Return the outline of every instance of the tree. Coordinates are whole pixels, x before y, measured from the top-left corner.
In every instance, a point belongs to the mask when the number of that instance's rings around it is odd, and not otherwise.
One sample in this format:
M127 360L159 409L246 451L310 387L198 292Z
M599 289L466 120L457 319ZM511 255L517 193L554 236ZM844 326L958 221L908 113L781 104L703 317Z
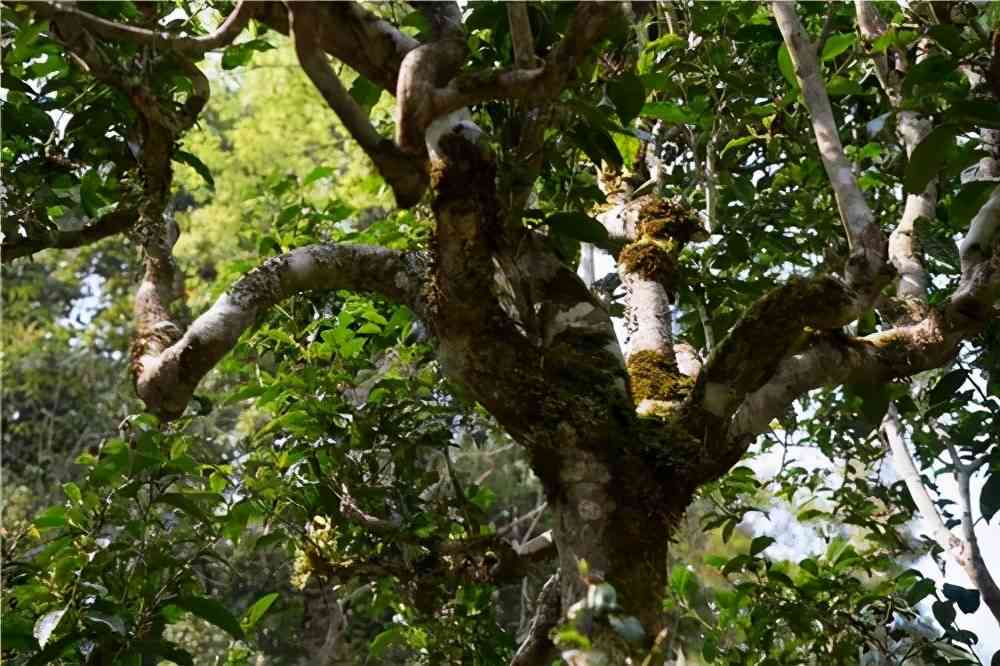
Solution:
M476 5L466 14L451 2L419 3L400 21L393 5L377 14L355 3L240 3L219 6L226 18L209 32L189 6L173 21L160 4L29 4L3 8L12 46L6 55L4 262L52 248L74 248L123 233L142 250L144 276L135 296L130 368L138 397L150 414L90 462L106 483L136 450L153 460L169 449L168 475L148 482L143 525L156 523L153 505L167 503L196 518L189 535L199 556L225 534L210 533L211 516L171 484L195 469L167 423L184 417L201 380L255 329L293 347L301 335L323 343L303 359L349 369L364 345L362 319L385 337L425 326L447 385L411 373L394 378L414 391L388 414L375 411L349 426L371 439L389 432L437 442L449 436L438 390L456 392L483 408L525 452L545 492L560 573L543 588L534 623L513 662L544 663L554 654L550 631L568 613L587 637L573 658L587 664L591 647L620 659L632 638L665 636L664 594L675 582L667 577L668 541L700 487L734 481L726 475L776 420L801 428L793 405L862 395L869 425L877 425L906 378L948 366L963 351L989 386L984 409L997 411L995 308L1000 286L996 230L1000 223L997 17L994 8L940 7L883 17L878 7L766 5ZM270 46L265 30L290 36L300 67L405 210L430 200L432 236L385 245L319 241L335 213L285 201L275 226L305 221L305 231L271 240L280 252L233 283L212 306L192 321L185 305L184 275L172 253L180 231L171 210L172 160L189 164L211 183L211 171L178 143L199 120L212 89L198 63L212 50L224 49L221 66L236 69ZM340 455L297 452L318 481L315 515L304 514L309 567L322 571L331 543L329 517L425 553L417 567L406 553L373 569L404 578L407 566L476 583L522 573L533 552L478 529L484 524L469 508L460 534L377 512L359 495L363 473L332 496L323 479ZM295 434L344 388L295 359L305 381L270 428ZM310 323L307 311L294 311L295 336L268 321L269 310L297 294L327 318L322 292L367 293L404 308L338 295L336 324ZM623 291L627 347L622 354L611 317L619 308L613 279L594 280L594 259L611 254ZM155 601L218 621L219 608L204 597L176 595ZM395 95L392 140L380 133L371 113L383 90ZM986 444L971 463L953 460L958 472L997 468L997 447ZM424 488L417 470L394 460L398 484ZM357 73L349 90L331 63L330 56ZM378 364L364 401L393 367L394 361ZM984 602L994 609L996 585L977 579ZM240 525L239 495L228 497L230 525ZM268 193L280 200L296 182L277 181ZM146 640L161 641L162 620L154 620ZM283 364L292 352L277 346L267 350ZM836 548L829 566L855 560ZM64 617L50 613L46 641ZM222 619L234 637L245 630ZM761 553L759 541L741 567ZM336 423L331 401L323 418ZM751 79L729 64L757 72Z

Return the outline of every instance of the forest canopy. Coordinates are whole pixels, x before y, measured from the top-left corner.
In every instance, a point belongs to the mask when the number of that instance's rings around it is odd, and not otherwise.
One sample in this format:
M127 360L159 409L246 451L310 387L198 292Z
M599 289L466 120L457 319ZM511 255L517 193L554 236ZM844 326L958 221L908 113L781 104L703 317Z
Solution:
M2 659L9 664L733 664L1000 664L1000 4L981 2L348 2L40 0L1 3L2 221Z

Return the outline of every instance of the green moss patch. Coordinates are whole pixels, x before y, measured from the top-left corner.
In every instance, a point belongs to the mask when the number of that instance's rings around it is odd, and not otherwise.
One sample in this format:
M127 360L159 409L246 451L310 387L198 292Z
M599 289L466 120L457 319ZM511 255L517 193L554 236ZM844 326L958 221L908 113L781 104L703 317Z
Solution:
M684 399L690 392L693 382L691 378L680 374L673 359L660 352L649 350L632 353L627 362L632 397L637 404L644 399L675 402Z
M649 239L643 239L625 246L619 254L618 261L627 272L635 274L647 280L654 281L662 284L670 291L675 283L678 264L677 258L669 246Z
M640 235L655 239L673 239L682 244L701 236L705 233L696 212L680 199L666 199L652 198L641 207L639 213L639 231Z

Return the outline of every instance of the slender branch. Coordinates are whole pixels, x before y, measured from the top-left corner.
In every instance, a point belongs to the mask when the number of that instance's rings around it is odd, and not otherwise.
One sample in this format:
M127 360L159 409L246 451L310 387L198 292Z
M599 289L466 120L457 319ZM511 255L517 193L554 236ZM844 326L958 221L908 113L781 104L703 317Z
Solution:
M419 202L428 184L426 168L422 161L403 154L391 141L380 136L371 124L367 116L351 97L334 72L321 48L317 26L319 19L314 6L303 3L290 3L289 8L296 51L299 61L307 75L354 139L373 161L379 172L393 190L398 204L405 209Z
M52 0L46 0L35 8L44 15L67 15L79 20L85 28L106 39L118 41L126 41L141 45L170 49L187 55L200 55L208 51L230 44L246 26L253 14L253 3L243 0L239 0L233 11L217 29L210 34L196 37L187 37L179 36L163 31L155 31L107 20L63 3Z
M511 662L511 666L541 666L551 663L554 656L554 646L549 636L550 631L554 628L561 618L560 575L558 571L545 583L536 603L536 609L527 634Z
M950 554L963 552L963 543L946 526L941 515L929 494L901 433L901 427L895 404L890 404L882 423L882 433L890 449L893 465L900 478L905 484L934 541L944 550Z
M987 567L980 551L972 517L970 483L973 471L962 462L950 438L944 436L958 483L963 538L959 538L948 529L927 490L901 433L901 426L895 405L891 403L882 423L882 433L890 448L894 467L910 493L935 542L961 566L973 584L980 592L984 601L996 619L1000 622L1000 590Z
M147 354L137 359L137 392L149 410L169 419L181 415L201 379L235 344L242 333L253 324L259 314L296 292L319 289L345 289L374 292L421 311L422 303L419 296L423 278L423 264L420 255L406 254L380 247L356 245L314 245L301 248L271 259L242 278L207 311L192 324L180 339L158 354Z
M50 248L67 249L90 245L103 239L126 231L134 226L138 218L138 210L134 207L121 207L103 216L91 225L75 230L62 230L52 231L42 238L30 238L3 243L0 249L4 263Z
M845 271L848 281L853 287L876 292L885 281L886 242L862 193L844 152L816 53L795 11L794 3L774 0L772 6L779 27L794 65L797 79L810 114L815 135L821 157L836 198L841 219L847 233L853 253Z

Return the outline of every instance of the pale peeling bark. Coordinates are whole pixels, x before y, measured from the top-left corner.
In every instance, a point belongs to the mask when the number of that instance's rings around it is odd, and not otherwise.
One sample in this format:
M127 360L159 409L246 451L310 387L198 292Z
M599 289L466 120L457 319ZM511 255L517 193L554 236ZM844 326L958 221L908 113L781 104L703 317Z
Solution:
M208 310L195 321L178 341L157 354L144 353L135 360L139 367L136 382L137 393L150 410L167 418L179 416L184 410L200 380L235 344L242 333L253 324L259 314L287 297L302 291L321 289L344 289L374 293L421 310L419 295L423 280L422 261L418 255L409 255L379 247L342 245L315 245L298 249L270 260L241 279Z
M897 296L917 303L916 313L926 314L928 277L919 255L915 224L918 219L934 220L937 200L937 180L933 179L921 193L909 194L906 199L902 218L889 237L888 248L890 261L898 273ZM890 69L887 54L872 54L878 79L892 106L898 110L897 131L908 157L929 134L933 128L931 121L912 111L899 109L902 101L902 76L908 68L905 53L899 49L892 49L898 64L895 69ZM870 43L883 36L888 28L871 0L855 0L858 25L863 38Z
M793 2L774 1L771 6L792 60L805 103L809 111L821 159L834 192L840 215L851 245L852 255L845 270L849 283L856 288L876 291L884 282L886 253L884 237L865 198L858 185L850 163L846 158L815 50L797 16Z
M930 222L936 217L937 185L935 178L926 187L922 193L907 195L902 218L897 226L890 235L888 248L890 260L900 276L897 295L904 298L911 298L923 303L927 302L928 276L918 254L916 239L916 221L922 218ZM930 134L932 126L930 121L910 111L900 111L898 119L898 131L903 140L907 155L912 155L913 150Z
M963 534L962 539L948 529L925 485L902 434L902 428L895 405L891 404L882 422L882 432L890 450L894 468L906 486L932 538L965 572L974 586L980 591L982 599L996 619L1000 622L1000 591L982 556L975 532L971 509L970 479L977 466L962 464L953 446L949 445L959 489L959 503L962 514L961 522Z

